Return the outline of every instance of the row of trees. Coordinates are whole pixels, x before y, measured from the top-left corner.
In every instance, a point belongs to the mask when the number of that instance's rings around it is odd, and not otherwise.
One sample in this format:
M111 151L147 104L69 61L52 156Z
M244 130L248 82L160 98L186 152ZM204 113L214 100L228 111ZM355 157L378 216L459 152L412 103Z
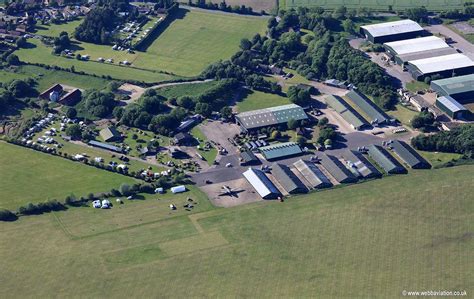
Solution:
M416 148L420 150L431 151L435 151L455 153L459 153L471 158L474 158L474 125L466 124L448 131L444 131L429 135L420 135L412 139L411 143Z
M219 3L214 3L210 1L206 3L206 0L188 0L188 5L193 6L199 7L201 8L215 10L219 10L227 12L242 14L254 14L252 7L248 7L244 5L233 5L235 6L229 5L223 0ZM261 13L264 14L263 10Z

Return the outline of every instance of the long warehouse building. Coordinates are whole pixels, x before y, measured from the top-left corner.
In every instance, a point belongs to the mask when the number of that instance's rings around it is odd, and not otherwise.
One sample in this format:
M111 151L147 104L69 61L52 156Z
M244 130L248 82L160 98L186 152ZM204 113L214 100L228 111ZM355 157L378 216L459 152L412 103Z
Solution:
M266 160L270 161L274 160L287 158L299 155L303 153L299 145L293 142L287 142L281 143L273 144L259 148L259 150Z
M450 118L455 119L464 119L468 117L470 113L470 111L465 107L453 98L450 96L441 96L436 99L436 107L437 107L449 116Z
M335 156L323 154L320 162L322 166L326 169L337 182L341 183L351 183L357 181L357 179L352 172L341 163Z
M381 174L376 167L371 164L364 156L363 154L357 151L347 150L342 154L342 158L345 160L348 167L353 173L354 175L365 178L379 177Z
M370 127L369 123L341 97L334 95L329 95L325 97L326 103L333 109L342 116L342 118L350 124L353 129L357 130L361 130L367 127Z
M240 113L235 116L237 124L240 124L241 130L245 132L254 131L264 127L274 126L282 124L286 124L291 119L298 121L309 119L302 107L295 104L289 104L285 105L262 109L256 110Z
M410 146L404 142L399 140L395 140L388 145L392 150L401 160L408 165L413 169L431 168L431 165L418 153Z
M331 187L332 185L330 181L322 171L315 165L309 162L300 159L292 164L295 168L307 182L311 188L318 188L316 189Z
M394 60L398 65L405 65L410 61L434 57L458 53L455 49L451 47L441 38L434 36L430 36L426 37L417 38L386 43L383 44L386 51Z
M397 21L375 24L369 25L365 25L360 27L360 33L368 40L373 43L383 43L400 40L411 39L425 34L425 30L417 23L411 20L401 20Z
M388 152L382 147L377 145L369 145L367 147L370 158L374 160L386 173L391 174L395 174L406 173L406 169Z
M264 172L258 169L253 168L249 168L248 170L243 173L243 175L252 186L263 199L274 199L278 198L281 194L275 186L265 174Z
M439 75L443 77L450 77L470 74L474 73L474 62L464 54L457 53L453 54L440 56L416 60L409 61L406 67L408 71L414 79L422 81L428 76Z
M352 89L346 96L367 115L371 124L376 125L388 124L390 121L390 117L384 112L374 103L364 95Z
M288 166L281 164L276 163L272 165L272 174L274 177L287 193L291 194L300 193L304 193L308 191L306 187L296 175L292 172Z
M436 92L440 96L450 96L460 103L464 104L471 101L474 101L474 74L469 74L471 75L459 76L445 79L437 80L432 81L430 86L432 90Z

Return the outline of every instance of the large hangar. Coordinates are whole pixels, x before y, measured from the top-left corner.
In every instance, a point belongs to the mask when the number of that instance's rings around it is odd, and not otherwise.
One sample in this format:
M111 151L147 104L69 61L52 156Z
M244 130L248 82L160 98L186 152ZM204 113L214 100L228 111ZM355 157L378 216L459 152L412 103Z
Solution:
M418 60L428 58L458 53L455 49L451 47L441 38L434 36L428 36L412 39L384 43L384 47L386 51L394 60L398 65L404 65L413 60Z
M274 199L278 198L281 194L275 186L265 174L264 172L258 169L253 168L249 168L248 170L243 173L243 175L252 186L263 199Z
M471 101L474 101L474 73L469 75L461 76L444 79L432 81L430 86L432 90L436 92L440 96L449 96L453 98L457 101L464 104Z
M453 54L410 61L409 61L406 67L415 80L424 80L426 77L434 75L439 75L443 77L450 77L470 74L474 73L474 62L468 57L459 53Z
M365 38L373 43L384 43L394 41L416 38L416 37L421 36L425 33L425 30L417 23L411 20L398 20L400 21L389 22L369 25L365 25L360 27L360 33L365 36Z

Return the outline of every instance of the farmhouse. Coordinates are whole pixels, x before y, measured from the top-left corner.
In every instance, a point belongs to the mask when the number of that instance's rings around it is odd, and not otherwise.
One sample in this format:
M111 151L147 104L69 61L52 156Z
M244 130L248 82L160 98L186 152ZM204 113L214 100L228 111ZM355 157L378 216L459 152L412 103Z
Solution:
M301 181L290 169L288 166L282 164L274 163L272 166L272 174L279 183L288 194L304 193L308 191L304 184Z
M263 109L245 112L236 115L236 121L240 126L242 131L247 132L259 129L260 128L279 125L280 124L285 124L291 119L298 121L304 120L308 118L302 107L293 104L286 105Z
M333 109L337 112L350 124L352 128L356 130L360 130L366 127L370 127L367 121L345 101L345 100L338 96L333 95L329 95L325 97L326 103Z
M436 99L436 106L442 111L447 114L450 118L455 119L462 119L467 117L470 112L468 112L470 111L453 98L450 96L441 96Z
M357 179L352 172L343 165L335 156L323 154L320 158L321 159L320 163L334 178L337 182L342 183L351 183L357 181Z
M307 182L312 188L325 188L333 186L330 181L322 171L315 165L309 162L303 160L299 160L292 164L300 174Z
M368 154L386 173L390 174L394 174L405 173L406 169L392 156L382 147L377 145L370 145L366 148L368 149Z
M440 96L450 96L460 103L465 103L474 100L474 74L469 74L471 75L459 76L445 79L437 80L432 81L430 86L432 90L436 92Z
M104 141L107 142L113 142L118 141L122 139L122 136L120 132L114 127L109 126L109 127L102 129L99 133L99 134Z
M371 124L375 125L379 125L386 124L390 122L389 116L378 107L369 99L365 95L354 90L351 90L346 96L368 116Z
M250 168L242 174L252 186L263 199L274 199L278 198L281 194L272 182L268 178L263 171L254 168Z
M258 148L263 155L268 161L286 158L302 154L302 151L298 144L291 142L284 143L279 143L266 146Z
M365 36L366 39L373 43L382 43L401 40L409 39L417 37L423 35L425 32L423 28L417 23L411 20L401 20L397 21L361 26L360 29L360 33Z
M419 154L410 146L404 142L398 140L394 140L389 146L397 156L413 169L430 168L430 164Z
M430 36L426 37L422 37L418 38L385 43L384 46L387 52L394 60L398 65L404 65L410 61L446 55L458 53L455 49L450 47L443 39L435 36Z
M381 175L379 171L364 157L364 155L357 151L348 150L341 155L346 162L348 168L357 176L365 178L377 177Z
M414 79L419 80L424 80L426 77L434 75L439 75L443 77L452 77L455 75L466 75L474 72L474 62L463 54L458 53L447 55L415 60L409 61L406 67Z

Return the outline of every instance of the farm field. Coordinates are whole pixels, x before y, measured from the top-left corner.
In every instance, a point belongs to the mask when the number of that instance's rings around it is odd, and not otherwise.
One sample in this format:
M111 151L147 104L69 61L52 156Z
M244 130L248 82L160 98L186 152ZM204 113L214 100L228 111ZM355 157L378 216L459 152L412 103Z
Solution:
M130 67L121 67L116 64L114 65L92 61L84 61L57 56L51 54L52 49L46 46L36 39L29 39L29 43L33 44L28 48L15 51L21 61L32 63L39 63L66 68L73 66L77 72L82 71L88 74L95 74L101 76L110 76L115 79L123 80L130 79L148 82L159 82L172 80L177 78L175 76L147 70ZM78 53L91 55L91 60L97 59L99 57L109 58L112 55L132 55L124 52L113 51L107 46L88 44L86 45L82 43L80 45L82 49ZM116 63L127 58L125 58L116 58Z
M150 67L168 71L181 76L190 77L198 75L208 65L221 59L228 59L237 51L242 38L251 38L257 33L265 33L267 21L265 18L216 13L196 9L190 10L181 9L177 17L163 33L147 48L146 53L140 53L138 58L132 63L138 67L146 68Z
M2 186L0 189L0 207L15 209L24 204L31 202L42 202L48 199L64 200L64 197L71 194L78 196L84 196L91 193L108 191L112 188L118 188L121 183L134 183L134 179L90 167L61 158L38 152L18 146L0 142L0 179Z
M237 101L237 106L238 112L244 112L259 109L267 108L275 106L290 104L290 102L288 98L278 95L270 93L266 93L258 91L251 90L246 93L243 98Z
M48 88L56 83L64 84L83 89L101 89L107 87L108 81L104 79L86 75L74 74L69 72L61 71L30 65L23 65L13 70L5 71L0 71L0 82L8 82L15 79L21 79L32 78L36 80L38 84L35 88L40 92Z
M190 84L183 84L177 85L156 89L157 93L158 94L168 99L173 98L178 98L184 96L196 96L201 94L218 84L217 81L210 81L210 82Z
M268 13L272 13L272 9L276 8L277 0L226 0L226 4L231 6L235 6L237 5L239 6L244 5L247 7L252 7L252 8L254 12L260 12L263 10ZM211 0L210 2L218 4L222 1L219 0ZM184 0L177 1L184 4L188 4L188 1Z
M467 290L472 284L472 269L470 261L474 258L472 230L474 207L471 194L473 183L474 169L468 166L425 171L414 171L407 175L392 176L379 180L290 198L284 202L265 201L229 209L213 209L202 195L191 195L197 202L195 211L188 212L181 208L186 192L177 198L167 194L142 201L130 202L107 211L82 208L30 217L22 217L17 222L0 224L0 237L3 241L0 246L0 266L8 275L3 278L0 296L4 297L13 294L19 297L41 296L118 297L224 297L230 294L241 297L399 297L403 290ZM166 205L177 200L178 211L171 212ZM20 279L29 281L28 289L17 283ZM69 279L65 288L64 277L81 277L81 280Z
M405 9L415 7L420 7L425 6L428 10L441 11L439 10L462 9L464 3L470 2L467 0L425 0L421 1L403 0L356 0L358 1L350 0L279 0L280 9L286 7L287 9L291 8L295 8L299 6L313 7L317 7L317 6L330 9L334 9L343 5L349 8L367 7L373 9L387 11L390 4L394 10Z

